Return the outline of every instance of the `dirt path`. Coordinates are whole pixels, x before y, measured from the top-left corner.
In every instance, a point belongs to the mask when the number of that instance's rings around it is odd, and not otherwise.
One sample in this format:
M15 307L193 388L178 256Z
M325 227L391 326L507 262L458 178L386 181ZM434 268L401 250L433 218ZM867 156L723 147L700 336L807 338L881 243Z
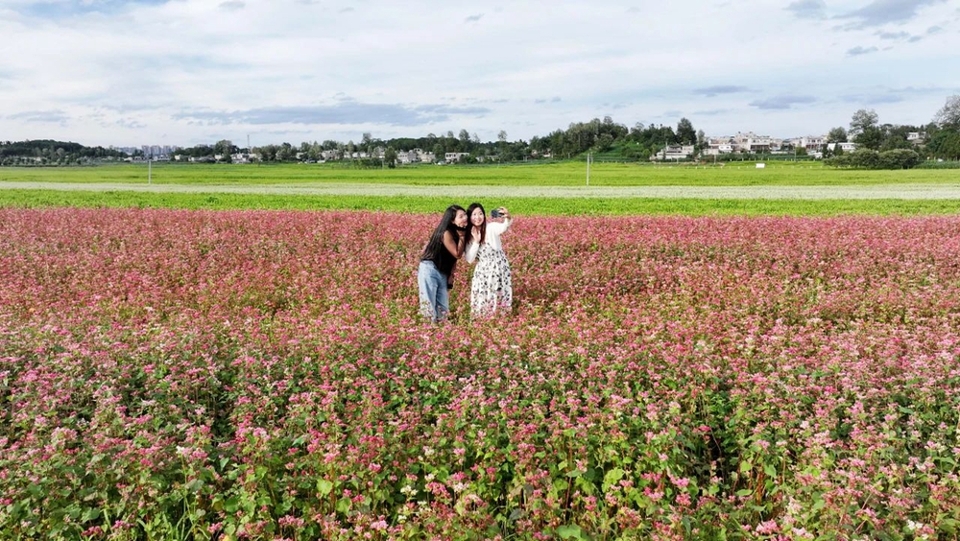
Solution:
M960 185L923 184L852 186L714 186L706 187L684 186L608 187L527 187L505 186L420 186L377 184L355 184L337 183L308 185L202 185L103 183L9 182L0 182L0 189L31 189L73 191L128 191L162 193L224 193L247 194L388 196L437 196L457 198L472 197L482 198L501 197L526 198L684 198L707 199L904 199L920 200L960 199Z

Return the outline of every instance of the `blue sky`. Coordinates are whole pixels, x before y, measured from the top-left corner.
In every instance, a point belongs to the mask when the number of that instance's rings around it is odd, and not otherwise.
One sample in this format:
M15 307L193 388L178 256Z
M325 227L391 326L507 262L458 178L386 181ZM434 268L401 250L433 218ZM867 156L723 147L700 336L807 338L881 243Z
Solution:
M685 117L711 137L747 131L780 137L824 134L834 126L846 127L856 109L875 109L882 124L926 124L951 95L960 94L960 71L955 64L960 45L960 1L955 0L613 1L532 1L522 2L335 0L0 0L0 140L51 138L91 145L206 144L229 138L239 145L323 140L358 141L366 131L379 138L469 132L488 142L504 129L510 140L525 139L605 115L632 128L636 123L673 125Z

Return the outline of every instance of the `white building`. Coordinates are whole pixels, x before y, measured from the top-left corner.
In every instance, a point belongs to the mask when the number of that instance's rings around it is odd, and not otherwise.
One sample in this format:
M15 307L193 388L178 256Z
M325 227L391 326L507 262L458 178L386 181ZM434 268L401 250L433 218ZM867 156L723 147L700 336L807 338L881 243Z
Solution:
M444 156L444 161L447 163L455 163L459 162L462 157L467 155L470 153L458 152L447 152Z
M791 141L795 148L802 148L810 152L818 152L827 144L825 136L805 136L794 139Z
M829 143L826 145L829 150L834 151L839 147L842 152L851 152L856 150L856 143L852 142L841 142L839 143Z
M680 160L692 157L695 151L695 145L667 145L660 151L649 158L653 161L664 160Z

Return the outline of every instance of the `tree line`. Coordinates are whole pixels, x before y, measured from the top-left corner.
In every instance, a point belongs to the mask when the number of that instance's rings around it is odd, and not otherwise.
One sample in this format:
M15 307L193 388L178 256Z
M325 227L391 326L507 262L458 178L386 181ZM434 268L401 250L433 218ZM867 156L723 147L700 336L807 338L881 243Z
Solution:
M0 141L0 165L8 166L19 165L81 165L85 163L94 163L109 160L121 160L127 155L119 150L110 149L99 146L93 147L87 147L79 143L50 140L29 140L20 142Z
M945 104L936 114L931 122L923 126L880 124L878 114L873 110L860 109L853 114L848 130L842 127L836 127L830 130L827 136L827 143L855 142L858 148L854 151L846 154L837 148L826 151L826 165L872 169L897 169L914 167L926 159L960 160L960 94L948 98ZM911 141L911 133L919 137Z
M288 143L264 145L250 149L239 148L228 140L177 150L177 154L189 158L228 161L237 153L253 153L263 162L320 161L330 151L361 166L395 165L399 153L416 149L431 152L439 162L448 153L464 154L457 160L461 163L515 162L536 159L575 159L589 152L611 159L626 161L645 161L668 145L692 145L696 156L706 147L707 140L702 130L696 130L689 119L683 117L675 127L640 123L628 128L607 116L601 119L572 123L565 129L558 129L543 136L534 136L529 141L508 139L507 133L501 129L496 141L481 142L478 136L462 128L456 136L452 130L440 135L431 133L419 138L404 137L383 140L365 132L359 142L326 140L322 142L303 142L297 146ZM825 145L822 151L827 164L844 167L895 168L912 167L925 159L960 160L960 95L950 96L929 124L920 126L881 124L876 111L861 109L853 114L848 128L834 127L826 136L826 143L855 142L858 150L846 156L836 145L833 150ZM58 165L122 159L126 155L118 150L47 140L0 142L0 165ZM717 157L721 159L741 159L742 154ZM910 133L922 134L922 141L911 140Z

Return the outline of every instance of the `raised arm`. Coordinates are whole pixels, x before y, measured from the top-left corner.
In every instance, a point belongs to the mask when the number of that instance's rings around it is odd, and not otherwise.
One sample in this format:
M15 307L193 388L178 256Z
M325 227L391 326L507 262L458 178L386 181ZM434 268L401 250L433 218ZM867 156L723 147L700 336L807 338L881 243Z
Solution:
M501 234L509 229L513 220L506 208L500 206L500 217L490 219L487 224L488 228L488 232L492 230L497 234Z

